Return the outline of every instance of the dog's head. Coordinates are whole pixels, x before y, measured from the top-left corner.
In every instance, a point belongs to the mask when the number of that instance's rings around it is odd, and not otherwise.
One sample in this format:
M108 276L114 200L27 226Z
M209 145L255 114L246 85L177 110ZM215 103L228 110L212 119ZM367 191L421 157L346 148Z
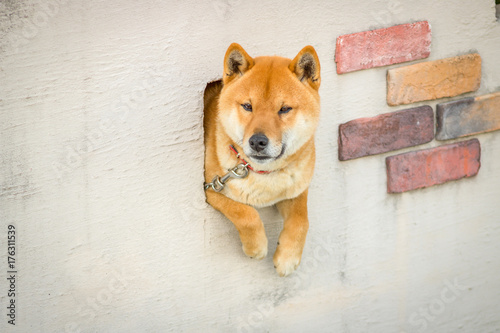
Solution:
M320 65L318 57L312 46L305 46L293 60L276 56L251 58L239 44L232 43L225 54L223 79L224 87L219 98L219 119L225 131L234 142L243 148L244 154L250 158L250 162L262 170L271 170L282 167L286 160L313 138L319 117L320 108L318 91L320 84Z

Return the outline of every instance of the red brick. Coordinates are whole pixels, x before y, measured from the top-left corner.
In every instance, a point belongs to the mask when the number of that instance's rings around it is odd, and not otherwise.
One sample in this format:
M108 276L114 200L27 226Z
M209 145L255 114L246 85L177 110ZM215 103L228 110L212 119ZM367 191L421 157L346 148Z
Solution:
M495 93L473 98L473 97L458 100L439 104L437 106L437 128L436 139L441 140L446 140L476 134L499 130L500 128L500 92Z
M480 167L480 142L476 139L460 142L424 150L416 151L388 157L386 158L387 176L387 189L388 193L398 193L431 186L462 178L475 176L478 172Z
M380 115L370 118L361 118L350 121L339 126L339 160L343 161L365 156L377 154L422 144L432 141L434 137L434 120L433 109L429 106L422 106L414 108Z
M427 20L415 23L399 25L387 28L339 36L336 43L335 61L337 64L337 73L340 74L359 70L405 62L428 57L430 53L431 37L431 29Z
M479 88L481 79L481 58L479 54L475 53L432 61L424 62L402 67L387 70L387 103L392 106L436 99L446 97L452 97L465 93L475 91Z

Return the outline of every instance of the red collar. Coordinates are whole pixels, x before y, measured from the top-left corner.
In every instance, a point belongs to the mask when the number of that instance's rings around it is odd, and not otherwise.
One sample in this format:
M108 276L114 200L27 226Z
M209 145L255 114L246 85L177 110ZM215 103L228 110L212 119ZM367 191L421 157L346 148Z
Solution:
M272 172L273 171L256 170L246 161L242 158L241 158L239 153L233 145L229 145L230 150L235 153L237 158L244 163L246 167L254 172L258 173L259 174L268 174Z

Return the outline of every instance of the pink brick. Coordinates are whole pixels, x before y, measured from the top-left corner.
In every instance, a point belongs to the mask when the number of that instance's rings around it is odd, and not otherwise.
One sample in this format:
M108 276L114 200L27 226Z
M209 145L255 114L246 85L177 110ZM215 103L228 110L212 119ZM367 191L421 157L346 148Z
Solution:
M426 58L430 55L431 35L431 29L427 20L414 23L399 25L383 29L374 30L339 36L336 43L335 61L337 64L337 73L341 74L354 71L400 63L420 59Z
M388 193L398 193L431 186L462 178L475 176L478 172L480 167L480 142L476 139L460 142L424 150L416 151L388 157L386 158L387 176L387 189Z
M433 109L429 106L421 106L419 107L383 114L369 118L359 118L343 124L339 125L339 160L343 161L365 156L383 153L390 151L423 144L432 141L434 137L434 116Z

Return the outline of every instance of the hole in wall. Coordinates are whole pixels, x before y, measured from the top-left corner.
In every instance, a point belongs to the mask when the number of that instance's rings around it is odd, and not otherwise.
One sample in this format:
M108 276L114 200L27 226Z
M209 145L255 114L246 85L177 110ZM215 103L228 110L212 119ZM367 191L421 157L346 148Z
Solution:
M207 113L207 109L214 101L219 95L223 85L222 80L215 80L217 81L212 81L208 83L204 91L203 97L204 115L204 131L206 126L206 122L211 120L210 113L208 116Z
M203 98L204 104L204 108L206 108L208 104L212 102L214 98L216 98L220 92L222 88L222 80L215 80L217 81L212 81L208 83L205 89Z
M496 12L496 16L497 20L500 20L500 0L495 0Z
M203 124L204 136L206 139L207 131L207 123L213 122L216 115L213 111L214 106L211 104L215 103L219 95L223 85L221 80L211 81L211 82L207 83L203 96ZM211 111L208 110L209 107Z

